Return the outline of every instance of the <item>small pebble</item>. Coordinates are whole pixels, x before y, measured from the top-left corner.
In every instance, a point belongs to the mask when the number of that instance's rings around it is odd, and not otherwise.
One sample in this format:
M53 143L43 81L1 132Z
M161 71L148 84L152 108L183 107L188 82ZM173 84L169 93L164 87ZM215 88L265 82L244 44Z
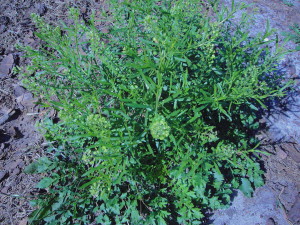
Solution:
M276 224L273 218L269 218L266 223L266 225L276 225Z
M0 78L9 75L13 67L14 61L14 56L11 54L7 55L7 56L3 58L2 62L0 64Z
M1 182L5 179L7 178L8 172L6 171L0 171L0 182Z
M26 89L20 86L15 86L14 91L15 98L16 97L18 97L22 95L26 92Z
M41 16L45 15L47 11L47 7L44 5L46 4L40 3L38 5L37 3L36 10L38 15Z
M8 25L10 21L9 17L5 16L1 16L0 19L0 33L5 32L7 29L7 25Z

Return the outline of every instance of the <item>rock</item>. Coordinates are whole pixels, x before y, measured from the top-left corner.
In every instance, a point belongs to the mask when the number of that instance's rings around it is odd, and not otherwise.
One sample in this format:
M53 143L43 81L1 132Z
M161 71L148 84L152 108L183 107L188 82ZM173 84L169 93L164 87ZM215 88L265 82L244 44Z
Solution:
M5 131L1 130L0 131L0 143L4 143L9 141L11 137L9 136L11 135L6 134Z
M15 113L16 115L16 110L12 109L8 109L4 107L3 108L0 112L0 125L4 124L5 122L14 117ZM1 141L1 136L0 139Z
M4 124L9 118L9 115L6 113L1 113L0 111L0 125Z
M3 55L5 51L5 48L4 47L0 47L0 55Z
M34 101L33 94L28 92L25 93L16 98L17 103L22 107L19 108L26 107L33 107L34 105Z
M300 208L300 195L298 194L296 202L294 204L288 213L288 216L291 221L295 224L300 224L297 222L300 222L300 216L299 218Z
M10 21L9 17L5 16L1 16L0 19L0 33L5 32L7 29L7 25L8 25Z
M7 26L3 25L0 24L0 33L4 33L7 29Z
M9 17L5 16L1 16L0 19L0 24L3 25L8 25L10 21Z
M14 170L17 168L21 168L24 164L23 160L21 159L17 159L17 160L11 163L6 165L5 168L5 169L9 171Z
M36 6L36 11L39 16L41 16L45 15L47 11L47 6L46 8L45 4L41 3L38 3Z
M253 197L251 198L245 197L239 190L237 195L234 199L231 206L227 209L214 211L214 214L211 218L212 224L217 225L254 225L258 224L261 225L265 225L269 218L273 219L276 225L289 225L282 211L278 206L278 201L276 195L277 194L272 191L273 190L266 185L256 189ZM267 225L275 225L271 223Z
M288 67L288 71L290 75L294 78L295 78L299 77L296 75L297 70L296 72L296 68L295 65L289 65Z
M300 153L297 148L294 148L296 147L292 144L285 144L284 147L288 152L288 154L295 162L300 163Z
M13 127L14 133L13 137L16 139L19 139L24 137L24 136L18 127Z
M6 159L8 147L10 145L7 145L3 143L1 143L0 146L0 160L5 160Z
M298 192L296 184L291 182L287 182L285 187L284 190L279 197L280 202L281 202L287 211L290 211L292 207L296 201L298 196Z
M276 224L273 218L268 218L268 221L267 219L266 225L276 225Z
M10 54L5 57L4 58L1 63L0 66L0 78L9 75L13 67L14 61L14 56L11 54Z
M87 12L87 7L83 6L80 8L80 13L82 14L86 14Z
M5 194L8 194L9 188L10 187L7 186L3 187L0 191L1 192Z
M32 47L36 47L37 44L35 40L33 40L35 39L29 36L31 35L26 35L24 39L24 44L27 45L31 46Z
M22 169L23 167L24 169L25 164L26 163L22 160L20 163L19 161L18 168Z
M28 220L27 216L26 218L24 218L17 224L20 225L27 225L28 221Z
M6 171L0 171L0 182L1 182L8 177L8 172Z
M14 90L14 94L17 98L18 97L22 95L26 92L26 89L23 87L19 86L15 86Z
M101 29L101 32L105 34L108 34L109 33L109 29L108 28L105 28Z
M289 151L289 155L295 162L300 163L300 152L294 151Z
M287 156L287 152L286 154L283 150L279 149L277 151L277 156L281 159L285 159Z
M11 176L17 175L21 173L21 170L18 168L17 168L13 169L13 171L11 172Z

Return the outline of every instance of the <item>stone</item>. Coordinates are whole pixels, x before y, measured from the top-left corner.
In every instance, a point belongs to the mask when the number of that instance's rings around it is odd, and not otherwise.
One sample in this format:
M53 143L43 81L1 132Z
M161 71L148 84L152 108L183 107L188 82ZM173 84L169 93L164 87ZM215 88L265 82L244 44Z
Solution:
M6 186L4 187L0 190L0 192L1 192L5 194L8 194L9 190L9 188L10 187Z
M102 33L107 34L109 33L109 28L102 28L101 31Z
M11 138L12 137L5 132L6 131L0 130L0 143L4 143L9 141Z
M15 86L14 89L14 94L17 98L18 97L22 95L26 92L26 89L23 87L19 86Z
M6 171L0 171L0 182L1 182L7 178L8 176L8 172Z
M38 3L36 6L36 11L39 16L44 16L46 14L47 10L47 9L46 5L42 3Z
M277 156L281 159L285 159L287 156L287 152L286 154L283 150L279 149L277 151Z
M289 65L288 67L288 71L291 76L295 78L299 77L296 75L297 70L296 72L296 69L295 65Z
M5 16L1 16L0 19L0 33L2 33L6 31L7 29L7 25L8 25L10 21L9 17Z
M23 161L22 159L21 159L17 159L17 160L11 163L6 165L5 168L7 170L13 170L21 166L19 165L22 165Z
M9 118L9 115L5 113L1 113L0 111L0 125L4 124Z
M14 56L11 54L10 54L5 57L4 58L1 63L0 66L0 78L9 75L13 67L14 61Z
M0 148L0 160L5 160L7 155L7 150L9 145L4 145L6 144L1 143Z
M288 154L296 163L300 163L300 152L295 149L296 148L291 148L288 153Z
M9 17L5 16L1 16L0 19L0 24L3 25L8 25L10 21Z
M299 214L300 212L300 196L298 193L297 199L293 206L292 207L289 211L288 214L288 218L295 224L299 224L300 220Z
M80 13L85 14L87 13L87 7L84 6L80 8Z
M35 99L33 98L33 94L28 92L25 93L16 98L17 103L22 107L20 108L25 107L33 107L34 105L34 101Z
M32 47L36 47L37 45L37 43L34 38L30 37L30 35L26 35L24 39L24 44L27 45L31 46Z
M28 220L27 216L26 218L24 218L20 221L19 221L18 225L27 225L28 221Z
M273 219L276 225L288 225L285 217L281 210L278 206L277 193L273 192L271 188L266 185L256 189L253 197L251 198L245 197L239 190L230 207L226 209L214 211L214 215L210 219L212 220L212 224L217 225L255 225L257 224L262 225L266 225L269 218ZM274 225L271 219L269 225ZM223 215L219 213L222 211Z
M24 137L24 136L18 127L13 127L14 133L13 137L16 139L19 139Z
M25 162L23 160L19 162L18 167L19 168L21 169L24 168L25 164Z
M3 55L5 51L5 48L4 47L0 47L0 55Z
M281 202L287 211L290 211L292 207L296 201L298 196L298 192L296 184L295 184L291 182L287 182L285 187L279 197L280 202Z
M11 176L17 175L21 173L21 172L20 168L16 168L12 170L14 171L11 172Z
M266 225L276 225L276 224L273 218L268 218L267 222L266 220Z
M6 31L7 29L8 28L4 25L1 25L0 23L0 33L2 33Z

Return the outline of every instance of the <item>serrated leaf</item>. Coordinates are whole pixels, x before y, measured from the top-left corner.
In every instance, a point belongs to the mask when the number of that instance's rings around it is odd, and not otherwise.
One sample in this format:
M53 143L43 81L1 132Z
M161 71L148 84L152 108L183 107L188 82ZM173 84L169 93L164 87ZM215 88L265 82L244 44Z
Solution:
M241 181L242 182L239 188L244 194L245 196L250 197L252 196L254 190L253 189L251 185L251 182L246 178L242 178Z
M50 222L55 220L55 215L51 215L51 216L44 218L44 221L48 223L50 223Z
M254 186L257 187L255 188L260 187L264 185L264 181L262 177L263 176L257 175L255 175L254 178Z
M43 178L36 186L38 188L42 188L40 189L47 188L54 182L54 179L47 177Z
M47 157L42 157L37 161L38 165L37 172L40 173L46 172L47 170L53 168L51 167L52 163Z
M50 166L53 163L46 157L41 157L36 161L28 165L24 170L24 172L30 174L37 173L41 173L45 172L49 169L51 169Z
M160 216L159 215L157 219L158 223L158 224L163 225L167 225L164 219Z
M37 173L38 163L39 162L34 162L25 167L24 172L24 173L29 174Z
M54 211L58 209L63 205L64 199L63 197L60 197L58 201L59 202L54 203L52 206L52 210Z

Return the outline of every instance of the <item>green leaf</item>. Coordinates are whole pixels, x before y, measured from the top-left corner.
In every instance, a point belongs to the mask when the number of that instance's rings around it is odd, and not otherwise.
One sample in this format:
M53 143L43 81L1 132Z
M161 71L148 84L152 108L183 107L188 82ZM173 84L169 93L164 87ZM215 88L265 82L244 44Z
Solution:
M254 178L254 184L255 188L260 187L264 185L264 181L261 175L256 175L255 173Z
M55 215L51 215L51 216L44 218L44 221L48 223L50 223L50 222L55 220Z
M57 210L63 205L64 201L64 196L60 196L58 199L58 201L52 205L52 209L53 211Z
M24 172L29 174L38 173L43 173L52 168L53 168L52 165L53 163L46 157L41 157L36 161L28 165L24 170Z
M159 225L167 225L167 224L163 218L164 217L158 216L158 219L157 220Z
M42 179L36 186L36 188L40 188L42 189L47 188L56 180L49 177L46 177Z
M242 178L241 181L242 182L239 188L244 194L245 196L250 197L252 196L254 190L253 189L251 185L251 182L246 178Z
M38 163L39 162L34 162L25 167L24 172L24 173L31 174L37 173Z
M133 103L125 103L125 105L126 105L133 108L146 108L150 109L152 108L148 105L145 105Z

